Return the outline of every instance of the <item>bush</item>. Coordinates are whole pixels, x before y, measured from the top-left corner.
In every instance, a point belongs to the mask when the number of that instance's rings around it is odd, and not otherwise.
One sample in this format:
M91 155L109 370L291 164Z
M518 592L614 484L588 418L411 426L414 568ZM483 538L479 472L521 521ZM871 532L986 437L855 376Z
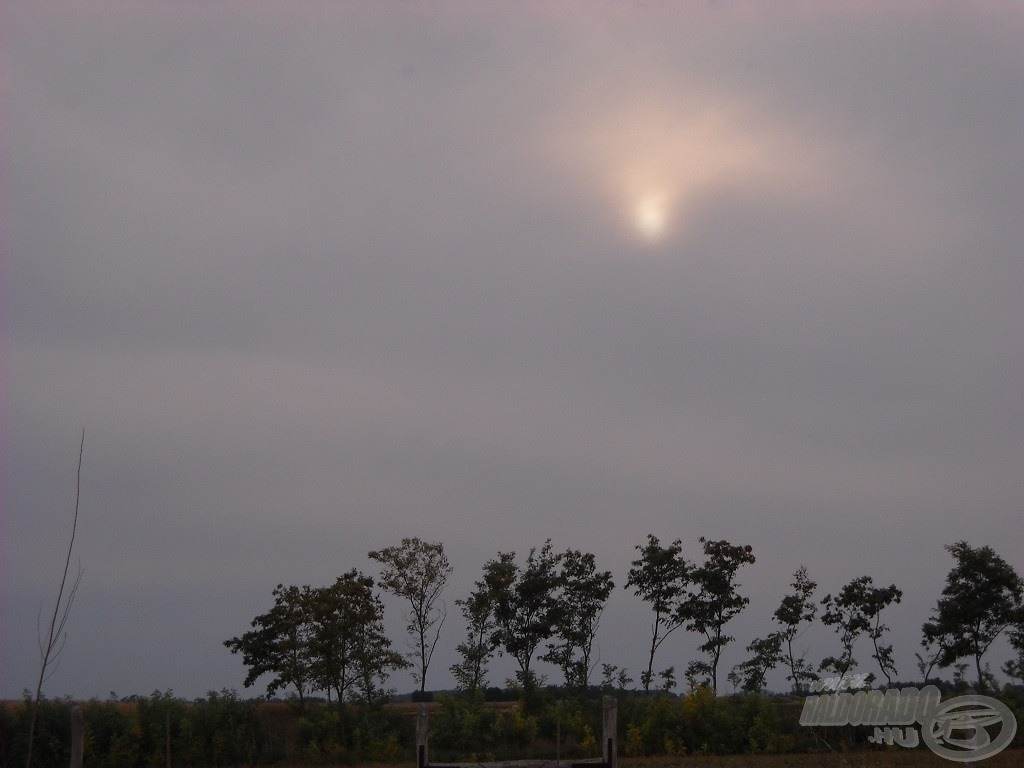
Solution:
M70 699L49 699L45 698L40 699L33 744L33 762L40 765L56 765L67 764L70 759L70 713L72 705ZM6 710L0 722L0 749L3 753L5 764L24 765L27 756L28 740L33 702L29 692L25 690L23 701Z
M478 691L455 696L444 694L438 695L437 699L441 706L441 711L430 720L430 741L432 752L432 759L437 759L435 751L444 755L457 757L473 754L477 755L491 752L494 747L494 735L498 712L485 706L484 698Z

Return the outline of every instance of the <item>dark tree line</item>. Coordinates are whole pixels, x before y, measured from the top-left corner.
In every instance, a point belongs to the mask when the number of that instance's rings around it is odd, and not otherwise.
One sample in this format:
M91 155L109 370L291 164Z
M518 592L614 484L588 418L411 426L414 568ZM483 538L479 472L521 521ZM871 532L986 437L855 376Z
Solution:
M536 659L558 666L564 677L564 685L570 690L586 690L594 667L593 648L604 605L614 588L611 572L598 570L594 555L574 550L556 554L548 540L539 550L532 549L521 566L514 552L499 552L498 557L485 563L483 576L469 597L458 601L467 625L467 639L457 647L463 660L451 668L461 688L472 691L485 686L487 663L496 654L505 653L517 662L516 679L527 695L535 690L539 681L532 665Z
M954 682L963 682L967 663L957 663L966 658L974 659L977 689L983 692L994 688L995 678L981 660L995 641L1005 633L1017 655L1000 669L1010 678L1024 683L1024 582L1009 563L988 546L974 547L962 541L944 547L955 560L932 616L922 627L924 655L916 653L922 682L930 681L933 668L955 667ZM889 627L882 622L882 611L902 599L902 591L894 585L876 586L869 575L850 580L837 594L828 594L821 600L821 623L834 629L840 641L841 654L823 658L816 671L806 660L806 653L796 654L792 643L814 619L818 608L812 597L817 587L802 565L774 617L781 629L751 643L746 650L754 655L734 669L731 678L748 690L762 690L767 671L779 664L787 665L794 692L806 693L808 684L824 672L839 677L853 670L857 662L853 655L856 640L865 635L871 640L871 658L889 686L897 673L891 644L884 642Z
M293 687L301 705L311 691L323 691L343 709L345 702L353 698L372 706L388 698L392 692L384 687L390 671L408 666L402 655L392 650L383 628L383 602L375 592L373 578L353 569L338 578L333 585L316 588L278 585L274 590L275 604L269 611L254 618L251 624L253 629L224 643L233 653L240 653L249 670L243 685L249 687L266 674L272 676L266 688L268 697L284 688Z
M428 669L447 613L441 597L452 570L441 544L405 538L401 545L369 553L383 568L378 580L352 569L329 587L276 587L273 608L253 619L251 631L224 643L234 653L240 653L248 669L246 687L268 674L268 697L281 689L292 689L301 704L312 691L324 692L343 709L351 699L374 706L388 697L386 683L392 671L412 666L420 691L425 693ZM516 661L515 684L527 698L547 681L536 672L536 661L546 662L559 670L565 690L587 693L597 664L596 640L603 609L615 586L610 572L599 568L593 554L570 549L557 553L549 540L520 560L514 552L500 552L486 563L470 594L455 600L467 627L452 672L461 691L481 691L487 687L490 661L501 654ZM729 671L727 680L749 692L763 691L769 671L782 666L794 692L802 695L822 675L842 676L856 669L855 651L866 637L877 676L890 686L898 674L882 613L903 598L897 585L876 585L871 576L859 576L816 602L817 585L801 565L774 613L774 630L746 645L748 658ZM698 636L700 657L688 663L682 674L691 689L704 686L718 692L723 650L736 639L727 632L728 625L750 602L740 591L739 570L756 561L751 546L701 538L702 560L687 560L680 539L665 545L650 534L628 572L625 587L650 605L652 616L645 668L639 678L644 691L675 688L676 668L655 671L655 656L666 638L681 627ZM990 548L959 542L945 547L955 561L932 617L925 624L918 668L925 681L934 669L953 666L960 681L971 658L979 690L987 690L994 680L982 658L999 636L1007 635L1017 655L1001 668L1008 677L1024 681L1024 584L1013 568ZM377 583L407 604L406 624L412 648L405 656L394 650L383 629L384 603L375 591ZM839 652L813 664L798 639L815 620L835 632ZM624 689L632 681L626 668L603 664L604 685Z
M741 566L755 562L751 546L735 546L724 540L713 541L700 537L706 559L700 564L688 562L683 555L681 540L675 540L667 547L662 547L657 537L649 534L646 546L636 546L641 555L632 565L626 587L633 587L635 594L650 604L654 612L647 668L640 676L645 691L649 691L653 680L655 654L668 635L681 627L705 637L698 649L708 658L690 662L685 671L686 679L694 686L698 680L717 691L719 663L723 649L736 638L725 633L725 625L739 614L750 601L738 593L737 573ZM659 673L667 687L674 682L674 667Z

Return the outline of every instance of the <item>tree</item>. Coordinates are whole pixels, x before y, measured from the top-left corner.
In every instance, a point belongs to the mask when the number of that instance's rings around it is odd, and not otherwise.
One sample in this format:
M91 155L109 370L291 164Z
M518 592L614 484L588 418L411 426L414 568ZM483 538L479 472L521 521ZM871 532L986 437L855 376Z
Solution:
M453 570L440 543L427 543L417 538L404 538L400 546L369 552L369 557L383 565L380 582L384 589L408 602L409 610L406 619L408 632L414 639L415 649L410 655L418 665L415 674L421 693L425 692L427 670L437 644L446 613L445 606L439 599Z
M315 588L277 585L273 592L275 603L271 610L254 618L251 624L254 630L223 642L233 653L241 653L248 670L244 685L248 688L266 673L273 676L267 687L268 698L278 690L290 686L294 687L301 706L310 690L322 690L336 694L342 714L348 692L355 690L361 699L373 707L389 695L381 686L391 670L409 666L402 655L393 651L383 628L383 603L375 592L373 578L353 569L341 576L329 587Z
M516 660L519 667L517 674L526 693L531 695L535 687L535 679L531 666L539 645L554 635L560 608L557 597L560 580L558 568L561 556L554 553L549 539L540 550L531 549L523 569L515 563L515 553L499 553L498 559L490 561L484 567L484 581L490 593L496 628L493 634L493 642Z
M626 668L619 669L617 665L602 663L602 680L601 687L608 695L617 692L621 694L626 692L629 686L633 681Z
M542 659L559 666L564 673L566 687L586 691L592 669L591 658L593 646L604 605L614 588L611 571L598 571L594 554L569 549L561 555L560 590L558 601L560 608L556 621L554 642L548 645L549 652Z
M656 652L667 636L683 625L684 619L678 613L680 602L685 593L690 574L690 564L683 558L681 541L677 539L667 547L662 547L658 538L649 533L646 546L635 546L641 555L632 564L625 587L634 587L634 594L650 604L655 616L651 626L651 638L647 669L640 676L645 692L649 692L653 676L653 665Z
M467 625L465 641L456 647L463 661L449 667L460 689L469 692L474 692L486 686L487 664L494 652L495 646L492 638L496 630L492 608L491 594L486 584L479 580L475 585L475 589L467 598L454 601L460 608Z
M921 645L924 650L925 654L915 652L916 664L922 680L922 684L927 684L930 678L932 669L936 666L944 654L945 650L942 644L935 638L928 638L927 636L922 639Z
M1013 681L1018 681L1018 684L1024 684L1024 653L1019 652L1017 657L1009 660L1002 666L1001 671Z
M1016 626L1010 631L1010 642L1011 646L1016 652L1016 657L1006 662L1000 670L1013 680L1018 680L1024 684L1024 611L1021 611L1016 622Z
M816 676L813 670L806 660L806 652L797 657L793 647L794 640L801 634L801 626L812 622L816 615L817 606L811 598L818 585L809 578L806 568L802 564L794 574L794 580L790 585L794 592L784 596L774 615L775 620L782 628L780 632L781 640L785 647L784 660L790 671L786 679L792 681L794 692L798 694L806 690L809 684Z
M691 589L679 608L679 615L686 623L687 629L704 635L705 641L699 646L700 650L708 655L708 662L692 662L687 671L688 678L701 673L709 676L713 690L717 693L717 672L723 648L736 638L724 634L724 627L749 604L749 598L738 595L736 578L739 567L756 562L750 545L734 546L723 540L712 541L701 537L705 555L705 562L690 573Z
M784 639L783 632L772 632L764 638L756 638L745 649L752 654L750 658L734 667L729 676L730 680L740 685L745 692L752 693L757 693L764 689L768 672L785 659L785 655L782 651L782 646Z
M305 607L307 612L308 634L307 651L310 662L310 678L320 690L335 694L338 711L339 742L344 744L348 704L353 692L370 710L384 703L393 691L383 688L391 670L409 667L403 655L391 650L391 643L384 633L383 623L384 605L374 590L374 580L356 569L352 569L337 578L333 585L306 591Z
M944 669L962 658L973 657L980 691L987 690L981 659L994 641L1006 630L1020 622L1024 609L1024 583L1013 567L988 546L972 547L964 540L944 547L955 558L955 565L950 571L933 616L923 625L924 643L935 643L941 648L937 664Z
M879 646L880 639L887 628L879 622L882 609L894 602L899 603L903 592L893 585L886 587L874 587L871 576L863 576L849 581L836 596L828 595L821 601L824 612L822 616L823 625L835 627L835 631L840 635L843 651L839 657L828 657L822 661L820 668L832 670L840 677L846 674L856 662L853 656L853 647L860 635L868 632L872 638L875 649L873 655L888 680L890 671L895 673L891 657L891 646Z
M74 582L68 587L68 576L77 527L81 484L81 471L84 452L84 441L85 433L83 428L81 437L75 488L75 497L71 531L64 567L46 637L38 636L40 659L40 668L30 718L26 762L26 768L31 768L33 753L35 730L38 718L43 685L54 672L62 654L67 638L65 629L73 603L82 579L83 571L80 560Z
M314 670L309 644L311 630L309 604L311 593L309 587L284 586L280 583L273 589L274 605L269 611L254 618L251 623L253 629L240 636L223 641L232 654L240 653L244 663L249 669L243 685L249 687L266 674L274 675L267 686L267 698L271 697L280 689L294 686L301 707L310 688Z
M401 654L391 650L391 641L385 636L383 624L384 604L374 590L374 578L352 569L336 579L333 585L314 590L308 602L311 628L309 646L313 676L320 688L336 691L339 707L343 712L347 694L354 690L362 701L372 707L381 704L391 692L382 688L391 670L409 667L408 663Z
M661 678L660 691L669 692L674 689L676 685L675 668L674 666L670 666L657 674Z
M892 657L893 648L891 644L882 644L882 638L888 630L887 626L881 623L881 611L893 602L898 604L901 600L902 592L893 585L886 588L877 588L868 592L864 605L865 613L872 623L867 633L872 641L873 649L872 657L876 660L882 673L885 677L887 687L892 685L892 675L898 674Z

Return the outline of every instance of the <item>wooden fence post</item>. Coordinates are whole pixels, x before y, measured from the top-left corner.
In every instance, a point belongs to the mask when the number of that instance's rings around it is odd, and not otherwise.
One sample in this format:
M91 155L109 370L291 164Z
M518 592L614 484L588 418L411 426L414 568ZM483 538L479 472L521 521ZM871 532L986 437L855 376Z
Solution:
M82 768L84 752L84 719L81 707L76 705L72 707L70 711L71 731L71 751L70 768Z

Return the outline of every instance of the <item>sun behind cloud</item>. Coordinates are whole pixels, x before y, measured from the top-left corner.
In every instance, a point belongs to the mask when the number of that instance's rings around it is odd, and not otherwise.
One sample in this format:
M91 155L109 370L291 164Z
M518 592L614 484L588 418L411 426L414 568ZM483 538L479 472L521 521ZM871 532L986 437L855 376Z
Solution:
M646 239L652 241L660 240L667 230L669 211L664 199L656 196L650 196L640 200L634 208L635 225L639 233Z
M808 195L821 188L826 164L819 149L808 146L795 131L772 121L768 115L754 114L742 104L708 98L688 102L684 110L677 99L660 99L650 94L632 104L616 104L611 109L574 117L574 131L560 133L572 140L557 149L562 162L568 162L571 174L587 179L611 205L616 219L629 235L653 245L685 233L699 210L699 204L722 188L742 188L746 193Z

